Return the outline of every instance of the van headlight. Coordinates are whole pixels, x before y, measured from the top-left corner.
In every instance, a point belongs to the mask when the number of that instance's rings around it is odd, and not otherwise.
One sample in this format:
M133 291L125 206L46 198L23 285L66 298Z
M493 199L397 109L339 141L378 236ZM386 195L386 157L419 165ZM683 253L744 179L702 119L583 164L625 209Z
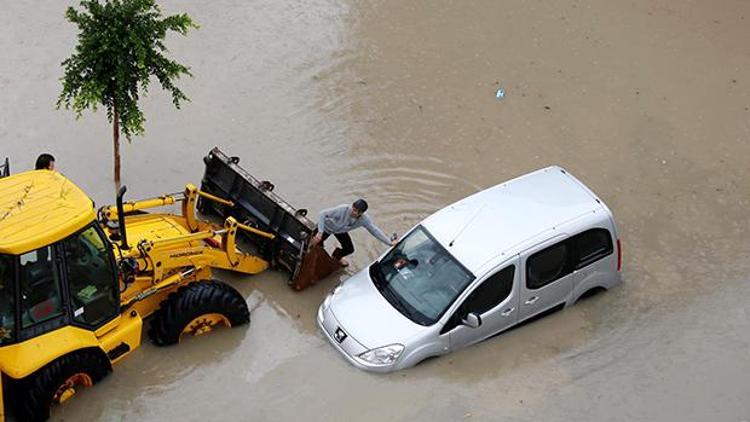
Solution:
M369 363L376 365L391 365L396 361L404 350L404 346L400 344L394 344L370 350L359 355L359 358Z

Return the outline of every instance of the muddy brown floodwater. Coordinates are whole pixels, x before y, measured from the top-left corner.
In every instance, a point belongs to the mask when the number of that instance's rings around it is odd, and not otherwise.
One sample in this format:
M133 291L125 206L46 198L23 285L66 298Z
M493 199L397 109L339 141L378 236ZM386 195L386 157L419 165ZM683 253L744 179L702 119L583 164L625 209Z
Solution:
M750 421L750 212L750 2L739 0L647 1L392 1L279 0L191 2L162 1L166 12L188 11L202 27L185 38L169 38L172 55L191 66L195 77L180 82L192 100L178 112L156 88L144 102L148 132L124 147L124 178L131 198L176 191L187 182L198 183L203 172L201 158L214 144L241 158L245 169L275 183L277 192L293 204L314 211L364 195L371 204L371 215L387 232L402 232L433 211L477 190L545 165L560 164L582 179L610 205L619 224L624 251L623 285L523 328L409 370L385 376L359 372L337 355L315 328L314 314L326 291L384 251L367 233L356 233L352 269L299 294L287 288L282 274L267 273L250 278L225 277L245 295L252 307L252 325L187 342L177 347L157 348L148 343L99 385L54 412L54 420L511 420L622 420ZM67 2L8 0L0 12L0 155L10 155L15 171L31 167L38 152L50 151L58 158L57 167L91 194L98 204L113 202L110 129L102 113L75 120L72 113L54 110L61 68L75 41L74 28L62 18ZM507 91L504 100L494 98L499 86Z

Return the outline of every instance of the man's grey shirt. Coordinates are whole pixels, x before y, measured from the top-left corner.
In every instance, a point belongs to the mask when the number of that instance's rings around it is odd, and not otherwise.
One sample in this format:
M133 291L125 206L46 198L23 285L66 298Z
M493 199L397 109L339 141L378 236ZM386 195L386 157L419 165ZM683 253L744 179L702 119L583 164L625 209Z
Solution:
M355 219L351 215L351 205L344 204L321 211L318 226L319 233L339 234L348 232L359 227L365 227L372 235L385 244L390 246L391 242L384 232L373 223L368 215L364 214Z

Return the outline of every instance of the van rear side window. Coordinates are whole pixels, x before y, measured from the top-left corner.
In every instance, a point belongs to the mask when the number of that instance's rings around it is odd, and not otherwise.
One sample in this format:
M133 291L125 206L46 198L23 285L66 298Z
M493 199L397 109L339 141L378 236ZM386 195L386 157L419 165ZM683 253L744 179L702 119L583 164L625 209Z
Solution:
M570 249L568 241L566 240L538 252L527 259L527 279L526 284L529 289L538 289L570 273Z
M610 233L607 229L598 228L586 231L573 237L575 243L576 253L576 269L584 267L596 261L609 255L613 252L612 237Z
M534 254L527 261L527 279L526 284L529 289L538 289L556 280L569 274L573 271L589 265L613 253L612 237L608 229L596 228L585 231L560 242Z

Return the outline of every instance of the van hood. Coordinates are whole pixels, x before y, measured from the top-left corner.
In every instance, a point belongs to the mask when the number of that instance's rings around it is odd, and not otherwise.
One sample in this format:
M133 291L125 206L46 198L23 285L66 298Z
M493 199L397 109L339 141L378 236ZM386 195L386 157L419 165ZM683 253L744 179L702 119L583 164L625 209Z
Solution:
M361 271L344 282L330 300L330 309L343 330L354 339L368 349L372 349L397 343L406 346L407 341L428 328L415 323L402 314L389 303L375 286L370 277L368 267Z

